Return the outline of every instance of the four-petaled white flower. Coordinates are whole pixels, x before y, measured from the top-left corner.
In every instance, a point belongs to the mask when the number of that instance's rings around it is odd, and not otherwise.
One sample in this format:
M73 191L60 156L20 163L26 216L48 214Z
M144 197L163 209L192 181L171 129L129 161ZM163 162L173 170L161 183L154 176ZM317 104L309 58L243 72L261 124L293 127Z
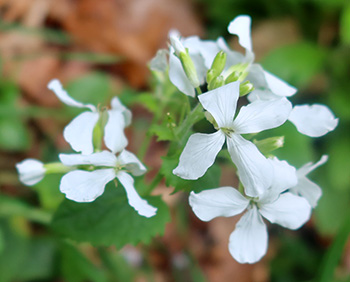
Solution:
M140 197L134 187L134 180L126 171L136 176L144 174L147 171L143 164L139 161L135 155L130 152L124 150L117 156L108 151L104 151L88 155L76 154L60 154L59 158L64 165L77 167L77 169L67 173L62 178L60 184L60 191L65 194L67 198L77 202L92 202L98 197L103 194L106 184L116 178L118 179L125 189L129 204L141 215L147 217L153 217L158 209L152 206L145 200ZM81 170L78 166L92 166L92 171Z
M228 150L233 161L237 168L240 179L246 190L245 192L248 196L255 197L262 193L270 186L272 179L272 171L269 163L253 143L243 138L240 134L254 133L280 126L285 122L291 110L291 104L286 98L270 101L257 101L241 108L236 118L235 115L239 93L239 82L234 82L213 90L198 96L199 100L203 106L213 117L217 123L218 131L211 134L206 134L196 133L191 135L180 157L179 164L173 171L174 174L186 179L196 179L204 175L207 169L213 164L218 153L221 149L226 139Z
M16 164L16 168L18 172L20 181L24 184L28 186L30 186L34 185L39 182L44 178L46 170L43 163L42 162L35 159L26 159L21 162Z
M215 189L205 190L197 194L193 192L190 193L189 202L196 216L203 221L209 221L214 218L222 216L229 217L240 214L245 210L247 210L238 222L235 229L230 236L229 243L229 250L232 256L240 263L254 263L260 260L265 254L267 250L268 240L267 228L262 218L262 216L272 223L276 223L284 227L291 229L299 229L310 217L311 211L311 207L305 199L288 192L283 192L297 183L297 179L295 169L286 162L275 159L268 159L273 169L274 180L270 188L258 198L254 198L244 197L237 189L230 187L223 187Z
M90 104L84 104L77 101L70 97L66 91L62 87L61 83L56 78L48 84L48 88L53 91L60 100L67 105L80 108L87 108L91 111L86 111L80 114L71 121L65 128L63 134L66 141L71 145L72 149L86 155L93 153L94 149L93 144L93 131L100 117L100 114L95 106ZM131 113L127 108L122 105L117 97L114 97L111 102L111 110L107 111L108 115L108 119L104 129L104 142L108 149L115 153L121 151L127 146L128 142L124 134L124 128L130 124L131 120Z
M328 156L327 155L323 155L320 160L316 163L314 164L311 162L307 163L297 170L297 173L298 181L297 185L289 189L290 191L291 192L297 195L300 195L306 199L313 208L315 208L317 204L318 201L322 195L322 191L320 187L318 185L311 181L306 177L307 175L318 167L324 164L328 160Z

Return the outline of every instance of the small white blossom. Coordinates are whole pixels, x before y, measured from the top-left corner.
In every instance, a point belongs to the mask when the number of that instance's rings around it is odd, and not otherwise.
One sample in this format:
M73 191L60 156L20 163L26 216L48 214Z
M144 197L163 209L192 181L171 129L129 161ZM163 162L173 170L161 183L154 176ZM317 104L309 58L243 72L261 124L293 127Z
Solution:
M297 185L289 189L291 190L289 191L297 195L300 195L306 199L313 208L315 208L317 204L318 201L322 195L322 191L320 187L318 185L311 181L306 177L307 175L318 167L324 164L328 160L328 156L327 155L323 155L320 160L316 163L309 162L297 170L297 173L298 181Z
M16 164L16 168L19 174L19 178L22 183L28 186L30 186L34 185L39 182L44 178L46 170L44 167L43 163L35 159L26 159L21 162Z
M80 108L87 108L91 111L86 111L80 114L71 121L65 128L63 134L66 141L71 145L72 149L83 154L90 154L94 151L93 142L93 131L100 117L100 115L97 109L94 105L81 103L71 98L68 94L62 87L61 83L56 78L48 83L48 88L53 91L60 100L67 105ZM114 97L111 102L111 110L107 111L108 115L108 119L104 129L104 141L106 146L113 152L118 152L122 150L127 146L128 142L125 136L124 131L125 126L129 125L131 121L131 112L121 104L117 97Z
M295 185L297 181L296 173L294 168L284 161L280 161L276 159L269 159L274 171L274 180L269 189L258 198L252 198L244 196L234 188L230 187L223 187L215 189L205 190L197 194L193 192L190 193L189 202L196 216L203 221L207 221L220 216L228 217L240 214L245 210L247 210L236 225L235 229L230 236L229 243L229 250L232 256L240 263L254 263L258 261L266 254L268 243L268 237L267 228L262 218L262 216L272 223L276 223L286 228L293 229L298 229L310 218L311 208L307 201L303 198L288 192L282 193L290 187Z
M271 169L269 164L266 159L259 151L253 143L243 138L240 134L256 133L261 131L279 126L285 122L291 110L291 104L286 98L270 101L257 101L246 106L242 107L236 118L235 115L239 93L239 82L237 81L198 96L199 100L205 109L212 115L216 122L218 127L216 132L211 134L196 133L191 135L180 157L179 164L173 171L174 174L186 179L196 179L204 175L207 169L214 163L216 156L221 149L226 139L229 154L237 168L240 179L246 189L246 194L252 197L255 197L264 192L270 185L272 180Z
M78 202L92 202L98 197L103 194L106 184L116 178L123 186L126 192L129 204L141 215L147 217L151 217L156 214L157 208L149 205L147 201L141 198L134 187L134 180L126 171L130 172L133 176L138 176L143 174L147 171L143 164L139 161L135 155L130 152L124 150L117 156L108 151L104 151L88 155L76 154L60 154L59 157L62 163L67 166L73 166L88 165L93 166L96 170L89 171L78 169L71 171L63 176L60 183L60 191L65 194L68 199Z

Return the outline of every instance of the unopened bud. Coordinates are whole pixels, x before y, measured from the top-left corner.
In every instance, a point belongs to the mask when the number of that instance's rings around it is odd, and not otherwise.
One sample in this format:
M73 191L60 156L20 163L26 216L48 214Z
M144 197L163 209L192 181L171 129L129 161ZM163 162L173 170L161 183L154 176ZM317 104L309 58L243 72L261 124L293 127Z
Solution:
M196 70L193 62L189 54L187 49L186 48L185 52L181 52L179 57L186 75L190 82L193 86L195 88L199 87L200 85Z
M216 77L213 79L211 81L208 85L208 90L212 90L220 87L224 85L225 83L223 76L219 75L221 76Z
M225 84L230 84L228 83L234 82L239 80L242 73L240 72L235 71L231 73L225 80Z
M184 52L185 53L186 53L186 49L185 48L181 42L179 36L173 34L169 37L172 48L173 47L175 51L175 55L178 57L180 57L180 53Z
M276 137L272 137L261 140L253 140L254 143L263 154L267 154L279 148L283 147L284 143L284 136L274 136Z
M226 63L226 54L225 52L221 50L222 51L218 52L214 59L212 64L211 66L211 70L213 70L214 76L218 76L221 74L225 67Z
M254 90L254 88L253 84L248 81L245 82L240 84L240 95L241 97L246 95L252 91Z

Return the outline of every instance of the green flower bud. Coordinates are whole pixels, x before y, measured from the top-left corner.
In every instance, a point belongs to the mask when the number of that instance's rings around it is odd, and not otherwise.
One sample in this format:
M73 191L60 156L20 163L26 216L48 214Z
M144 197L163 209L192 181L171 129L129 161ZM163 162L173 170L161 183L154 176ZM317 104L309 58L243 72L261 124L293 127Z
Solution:
M244 81L246 82L240 84L240 97L247 95L249 93L254 90L254 88L253 84L248 81Z
M235 81L239 80L242 82L247 76L249 72L247 70L249 64L245 63L246 64L237 64L232 66L226 71L225 72L224 76L225 76L227 80L231 75L233 75L230 79L230 81L228 82L227 83ZM238 75L238 79L236 79L236 77L235 76ZM233 74L233 73L237 73L234 75ZM235 79L237 80L233 80L231 79Z
M242 73L241 72L233 71L225 80L225 84L230 84L228 83L234 82L239 80Z
M211 70L213 70L214 76L219 76L222 72L223 71L226 64L226 54L225 52L221 50L222 51L218 52L213 61L213 62L211 66Z
M211 81L208 85L208 90L212 90L220 87L224 85L225 83L223 76L222 77L221 75L217 77L211 80Z
M186 49L186 52L180 52L179 57L180 60L187 77L194 88L196 88L200 86L199 80L197 74L194 64L188 52L188 49Z
M274 136L276 137L272 137L260 140L253 140L253 142L263 154L267 154L279 148L283 147L284 143L284 136Z
M206 78L207 84L211 83L212 80L216 77L215 75L215 71L213 69L209 69L207 72Z

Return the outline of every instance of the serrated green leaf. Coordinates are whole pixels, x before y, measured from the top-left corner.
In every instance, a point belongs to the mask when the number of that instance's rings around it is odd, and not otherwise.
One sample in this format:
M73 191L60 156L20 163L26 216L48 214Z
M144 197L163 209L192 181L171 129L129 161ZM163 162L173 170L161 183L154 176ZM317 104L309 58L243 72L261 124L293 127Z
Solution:
M53 219L52 226L55 232L62 236L81 242L89 242L94 245L100 245L104 246L115 245L118 249L127 244L136 244L140 242L146 243L150 242L151 238L158 234L160 235L164 233L165 225L170 219L168 208L164 202L158 197L144 197L150 204L159 209L154 217L148 218L141 216L128 204L124 189L121 187L116 187L111 182L106 188L104 194L92 203L78 203L65 199L58 209Z
M196 180L185 180L177 176L172 173L173 170L177 165L179 161L179 155L167 157L162 157L163 162L160 171L164 176L166 180L166 185L169 186L175 187L174 193L182 190L184 191L191 192L189 191L199 192L206 189L215 188L219 187L221 175L221 170L219 166L215 164L208 169L204 176Z

